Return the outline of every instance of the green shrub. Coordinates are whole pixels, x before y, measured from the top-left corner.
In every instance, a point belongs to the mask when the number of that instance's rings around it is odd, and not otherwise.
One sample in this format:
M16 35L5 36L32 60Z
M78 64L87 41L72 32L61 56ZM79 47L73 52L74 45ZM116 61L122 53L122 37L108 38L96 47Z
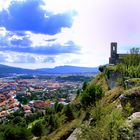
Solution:
M84 108L90 106L91 104L95 104L95 102L102 98L103 94L102 89L99 85L91 85L88 87L87 88L81 95L81 104L82 104Z
M32 127L32 129L31 130L34 135L34 136L38 137L42 137L41 136L43 133L43 127L41 123L42 122L36 122Z
M93 107L91 111L91 116L93 119L90 125L85 124L82 128L82 133L80 139L83 140L87 140L85 139L92 140L118 140L118 138L120 135L119 131L122 126L123 126L124 122L124 116L123 118L121 110L117 109L115 104L111 104L107 106L104 107L104 104L103 104L99 102L99 103L96 104L96 107Z
M27 140L31 139L31 135L30 130L25 129L27 128L19 127L15 127L10 125L8 126L7 126L4 132L3 137L4 140Z

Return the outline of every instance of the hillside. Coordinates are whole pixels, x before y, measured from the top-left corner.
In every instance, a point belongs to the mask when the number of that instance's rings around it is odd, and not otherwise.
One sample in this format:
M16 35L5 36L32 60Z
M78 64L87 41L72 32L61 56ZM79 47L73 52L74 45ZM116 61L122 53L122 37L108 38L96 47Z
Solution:
M41 71L46 73L50 73L63 74L67 74L71 73L69 74L76 73L98 73L99 72L97 67L85 67L71 66L57 66L59 67L51 68L46 68L38 69L36 70Z
M126 67L125 64L118 64L116 65L108 65L100 67L100 72L96 77L96 78L89 82L84 82L81 89L77 90L77 94L75 99L67 105L60 104L57 102L55 103L53 108L45 108L45 113L34 113L26 117L23 117L21 112L16 113L9 117L9 121L5 124L0 125L0 137L5 137L9 140L11 140L11 135L17 139L24 137L24 140L34 139L47 140L110 140L139 140L140 138L140 100L140 88L139 65Z
M32 70L26 69L14 67L0 64L0 73L3 74L9 74L13 73L22 74L26 74L33 73L36 71Z
M79 108L80 111L77 110L77 113L84 114L84 116L80 120L80 124L77 117L71 122L67 123L67 125L63 124L62 127L47 136L42 137L42 140L48 139L49 140L52 138L55 140L68 140L72 138L75 140L100 140L104 139L109 140L129 140L133 139L138 140L140 139L139 135L140 123L140 114L139 110L140 106L140 79L138 75L137 76L139 65L135 67L135 71L129 70L133 67L128 68L123 65L117 64L119 65L111 65L103 66L101 72L97 75L95 79L87 83L83 83L83 90L78 94L76 98L71 105ZM73 122L73 121L77 121L77 125Z
M1 75L0 73L1 77L2 75L15 74L74 74L78 73L76 74L85 73L96 73L100 72L98 70L98 68L90 68L84 67L68 66L61 66L53 68L45 68L30 70L32 69L26 69L20 68L9 66L4 65L0 64L0 71Z
M84 109L86 105L87 106L89 107L88 112L87 109L85 111L89 113L88 118L86 118L86 121L88 121L88 125L84 120L82 123L79 128L81 128L81 132L80 137L81 138L77 137L77 140L99 140L103 139L112 140L125 140L132 139L139 140L140 138L140 131L139 133L140 125L140 90L140 86L139 67L140 65L125 67L125 64L119 64L115 65L110 65L104 66L100 68L101 72L102 73L98 74L96 78L88 84L83 93L82 92L79 98L84 100ZM99 85L102 89L104 95L101 97L98 95L99 93L101 94L97 88L96 91L92 90L92 94L90 93L90 89L94 87L95 85ZM92 102L90 99L93 98ZM93 95L97 94L98 96ZM130 70L133 69L133 71ZM95 98L92 97L95 96ZM91 102L91 104L88 103Z

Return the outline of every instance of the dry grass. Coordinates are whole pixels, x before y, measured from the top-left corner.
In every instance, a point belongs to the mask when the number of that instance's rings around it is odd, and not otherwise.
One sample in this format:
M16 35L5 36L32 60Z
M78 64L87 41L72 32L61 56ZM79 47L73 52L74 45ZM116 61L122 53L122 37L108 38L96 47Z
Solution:
M103 73L99 73L96 77L95 79L90 82L90 85L94 84L99 85L101 86L104 93L108 91L109 88L105 77Z
M127 80L130 82L139 83L140 83L140 78L132 78Z
M43 140L63 140L61 139L65 140L66 138L64 137L67 137L72 133L75 128L79 127L83 120L85 116L85 112L83 112L81 116L79 118L72 121L66 124L65 124L61 127L52 133L47 136L44 136L40 139Z
M108 103L106 104L114 102L116 99L117 101L117 99L120 95L124 93L124 89L121 87L116 87L111 90L106 92L106 93L103 99L105 103Z
M131 96L136 96L134 97L140 96L140 85L139 87L135 87L126 91L125 93L124 91L124 95Z

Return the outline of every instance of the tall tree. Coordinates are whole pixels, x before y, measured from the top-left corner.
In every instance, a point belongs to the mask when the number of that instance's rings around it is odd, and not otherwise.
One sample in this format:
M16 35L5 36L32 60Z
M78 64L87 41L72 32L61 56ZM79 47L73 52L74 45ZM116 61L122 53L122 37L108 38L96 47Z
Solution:
M34 135L34 136L41 137L41 136L43 133L43 127L41 123L42 122L38 122L33 125L31 130Z
M129 55L124 56L123 59L124 64L128 67L129 66L138 66L140 63L140 48L133 48L129 50L131 51L127 54Z

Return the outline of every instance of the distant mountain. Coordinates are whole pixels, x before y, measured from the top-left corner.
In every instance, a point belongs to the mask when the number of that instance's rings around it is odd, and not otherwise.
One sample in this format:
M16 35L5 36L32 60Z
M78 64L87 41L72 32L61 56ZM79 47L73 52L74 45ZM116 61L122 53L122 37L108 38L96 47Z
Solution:
M28 69L19 68L5 65L0 64L0 77L3 76L7 75L5 76L7 76L11 74L67 74L82 73L98 73L98 69L97 67L93 68L89 67L84 67L68 66L60 66L53 68L44 68L32 70Z
M0 75L7 74L15 74L13 73L20 74L28 74L35 73L35 71L33 70L26 69L14 67L0 64Z
M98 73L99 72L97 67L85 67L71 66L57 66L59 67L51 68L46 68L38 69L36 70L41 71L47 73L51 73L62 74L66 74L81 73Z

